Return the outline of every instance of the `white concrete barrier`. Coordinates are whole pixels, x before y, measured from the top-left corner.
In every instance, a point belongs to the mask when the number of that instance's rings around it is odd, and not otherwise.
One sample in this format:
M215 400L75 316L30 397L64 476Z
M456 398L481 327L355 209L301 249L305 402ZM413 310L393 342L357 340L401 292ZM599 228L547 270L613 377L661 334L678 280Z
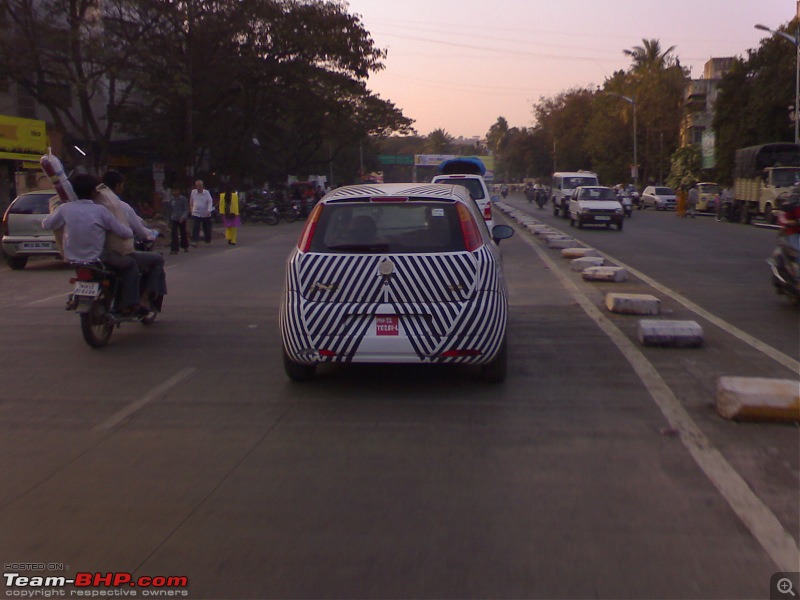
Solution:
M567 237L556 238L550 237L547 241L547 247L553 249L564 249L579 246L580 244L577 240Z
M655 296L644 294L632 294L610 293L606 295L606 306L609 311L621 314L648 315L658 315L660 311L660 302Z
M574 259L570 264L572 270L581 272L588 268L602 266L604 263L604 258L600 257L587 256Z
M605 266L598 267L589 267L582 272L582 278L587 281L623 282L627 280L627 270L621 267Z
M589 257L596 257L601 255L596 249L580 247L576 247L572 248L563 249L561 253L563 258L573 260L578 258Z
M704 342L704 333L702 328L696 321L662 320L643 319L639 321L638 332L638 338L641 343L646 346L677 347L701 347Z
M716 407L719 414L726 419L737 420L764 420L794 422L800 421L800 382L794 380L761 378L735 377L726 377L718 378L716 397Z

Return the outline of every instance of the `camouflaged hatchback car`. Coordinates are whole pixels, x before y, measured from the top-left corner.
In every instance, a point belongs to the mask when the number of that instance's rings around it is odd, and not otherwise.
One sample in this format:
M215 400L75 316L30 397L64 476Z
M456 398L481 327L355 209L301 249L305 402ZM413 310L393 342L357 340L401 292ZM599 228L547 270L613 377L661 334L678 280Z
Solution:
M461 185L409 184L357 185L336 189L324 197L310 214L298 243L288 258L285 291L279 315L286 373L294 382L312 379L318 363L457 363L479 365L484 379L501 382L506 376L507 291L497 242L514 234L508 225L495 226L492 240L474 200Z

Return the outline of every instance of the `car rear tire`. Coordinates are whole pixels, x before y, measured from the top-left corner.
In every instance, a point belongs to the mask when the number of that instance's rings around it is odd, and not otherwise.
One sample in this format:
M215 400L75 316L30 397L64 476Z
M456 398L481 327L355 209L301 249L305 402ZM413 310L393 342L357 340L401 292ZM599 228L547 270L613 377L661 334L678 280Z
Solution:
M283 360L285 372L291 381L296 382L307 382L312 380L314 376L316 368L316 365L306 365L292 361L284 348L283 353Z
M24 269L28 261L28 256L18 256L14 257L10 256L6 256L6 261L10 268L14 270L20 270Z
M492 361L481 367L481 376L483 380L489 383L501 383L506 380L507 372L507 342L505 337L502 342L498 353Z

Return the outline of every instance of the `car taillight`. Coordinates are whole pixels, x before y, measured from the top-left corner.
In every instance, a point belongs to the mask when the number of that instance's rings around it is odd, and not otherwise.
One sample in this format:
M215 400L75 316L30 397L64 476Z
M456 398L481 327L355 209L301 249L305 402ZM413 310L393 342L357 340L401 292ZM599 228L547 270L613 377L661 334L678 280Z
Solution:
M320 216L324 206L323 204L317 204L307 219L299 240L297 246L300 251L307 252L310 248L315 230Z
M459 203L457 206L465 247L467 251L471 252L479 248L483 243L478 226L469 211L464 205Z
M484 220L488 221L492 219L492 215L491 202L487 202L484 207L483 212L483 216Z

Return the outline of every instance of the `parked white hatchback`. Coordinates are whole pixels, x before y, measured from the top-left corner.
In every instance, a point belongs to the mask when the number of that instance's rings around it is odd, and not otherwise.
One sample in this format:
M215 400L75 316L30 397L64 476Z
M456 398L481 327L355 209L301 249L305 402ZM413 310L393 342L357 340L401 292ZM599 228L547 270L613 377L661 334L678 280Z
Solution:
M641 208L644 209L651 207L657 210L663 210L674 209L676 204L676 194L674 190L668 187L656 186L649 186L644 189L641 197L640 204Z
M500 254L496 242L514 235L511 226L495 225L491 238L478 208L464 187L456 185L410 183L348 186L331 191L315 206L287 263L287 277L280 315L285 373L294 381L310 381L319 363L458 363L480 365L483 378L497 383L505 378L507 366L506 334L508 301Z

